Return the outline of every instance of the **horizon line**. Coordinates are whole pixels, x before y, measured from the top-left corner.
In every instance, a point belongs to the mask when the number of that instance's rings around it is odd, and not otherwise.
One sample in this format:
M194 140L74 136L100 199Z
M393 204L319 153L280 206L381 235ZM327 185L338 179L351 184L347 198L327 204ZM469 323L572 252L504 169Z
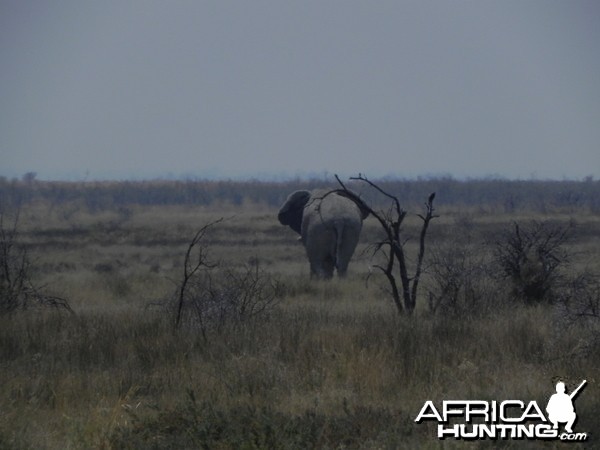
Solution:
M15 176L0 174L0 181L19 182L62 183L115 183L124 182L139 183L162 182L221 182L244 183L252 182L267 183L330 181L335 182L335 177L339 175L328 171L311 173L285 174L264 174L230 176L216 175L172 174L154 175L138 177L121 177L117 176L92 178L88 173L83 177L77 176L41 177L34 171L24 172L21 176ZM373 181L394 181L411 182L441 180L448 180L460 182L493 181L518 182L589 182L600 181L592 174L579 178L564 176L560 178L546 177L539 177L535 174L531 174L528 178L520 177L510 177L498 174L457 176L449 173L412 175L380 175L370 176L364 172L351 175L346 174L340 175L341 180L362 175Z

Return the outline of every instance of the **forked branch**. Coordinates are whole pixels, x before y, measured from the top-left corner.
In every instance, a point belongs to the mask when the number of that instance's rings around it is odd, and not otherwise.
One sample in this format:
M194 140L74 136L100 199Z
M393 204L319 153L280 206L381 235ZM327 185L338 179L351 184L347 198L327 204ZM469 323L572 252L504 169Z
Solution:
M207 248L200 245L206 234L210 228L223 221L225 219L221 218L203 226L195 235L191 241L188 247L185 255L183 273L183 278L179 288L177 312L175 326L177 329L180 324L187 286L190 280L196 272L202 268L213 268L217 265L209 262ZM195 259L192 263L193 253L196 249L197 253Z
M360 173L357 177L351 177L350 180L363 182L392 201L392 204L387 214L382 211L377 211L372 208L361 198L347 188L337 175L335 177L342 189L335 191L352 199L363 209L368 211L371 215L377 219L385 233L386 238L375 247L375 253L383 253L387 261L384 265L373 266L383 272L389 282L393 299L399 313L412 313L416 305L416 301L425 252L426 237L430 222L438 216L434 214L433 201L435 197L435 193L430 194L425 205L425 215L418 215L423 221L420 234L419 249L414 276L409 278L404 249L404 243L401 239L401 225L407 214L406 210L402 209L399 199L386 191ZM401 289L397 286L396 278L393 272L397 260L401 284ZM389 247L389 252L383 252L383 247ZM402 302L400 297L402 291Z

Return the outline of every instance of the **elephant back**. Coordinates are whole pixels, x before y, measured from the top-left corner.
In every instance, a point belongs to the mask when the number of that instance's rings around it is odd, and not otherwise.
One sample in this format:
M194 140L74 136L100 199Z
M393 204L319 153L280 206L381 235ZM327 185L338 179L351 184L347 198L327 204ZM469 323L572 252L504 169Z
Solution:
M357 203L346 195L341 195L337 192L324 190L313 192L309 205L313 204L315 209L318 210L322 220L326 222L341 221L348 222L360 226L365 215Z

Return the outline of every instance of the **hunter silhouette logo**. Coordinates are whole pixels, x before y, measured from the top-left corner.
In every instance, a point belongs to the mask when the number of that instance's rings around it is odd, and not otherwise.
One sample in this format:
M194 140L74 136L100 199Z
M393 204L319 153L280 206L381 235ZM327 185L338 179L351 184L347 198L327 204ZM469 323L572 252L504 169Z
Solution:
M576 413L572 402L575 397L587 382L588 381L584 380L570 395L565 393L565 384L559 381L556 385L556 393L550 397L546 410L547 411L549 420L553 423L553 429L558 429L558 422L566 423L565 430L568 433L572 433L572 427L576 419Z
M584 432L573 433L573 426L577 418L573 401L587 383L584 379L574 391L567 395L565 383L561 381L556 384L556 393L550 396L545 415L535 400L527 402L512 399L501 401L467 400L444 400L439 410L431 400L426 401L414 422L433 421L438 423L437 434L438 439L454 438L458 440L491 439L534 439L570 441L587 441L588 435ZM563 433L559 431L559 424L565 424Z

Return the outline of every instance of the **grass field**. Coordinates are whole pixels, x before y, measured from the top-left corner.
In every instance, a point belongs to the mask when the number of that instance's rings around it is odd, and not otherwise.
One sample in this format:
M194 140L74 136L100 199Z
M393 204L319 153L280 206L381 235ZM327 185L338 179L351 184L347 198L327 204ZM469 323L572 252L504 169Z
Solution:
M374 219L368 219L347 280L311 281L304 251L293 232L277 223L275 207L221 204L200 207L141 205L95 211L34 201L21 207L19 224L20 240L29 251L34 282L44 291L67 299L76 314L39 307L0 316L0 448L299 448L489 448L600 448L600 417L598 320L572 325L560 304L525 305L514 300L507 282L495 278L474 280L476 295L465 303L430 313L427 293L435 289L432 273L426 273L414 316L398 316L382 276L373 271L369 246L380 234ZM575 430L588 432L588 442L563 444L557 441L438 441L435 424L413 422L425 401L459 399L536 401L543 409L559 378L570 388L587 378L588 384L575 403L579 419ZM226 219L213 227L204 244L218 271L259 266L264 277L277 281L277 301L255 316L225 318L201 332L192 320L174 330L174 310L167 307L181 279L184 253L197 229L221 217ZM534 219L561 225L576 221L566 248L571 256L564 272L572 275L585 271L600 274L600 214L589 212L507 213L440 204L430 230L426 262L445 251L469 249L468 261L490 261L494 242L516 221L524 223ZM415 260L419 221L412 213L405 223L406 252Z

